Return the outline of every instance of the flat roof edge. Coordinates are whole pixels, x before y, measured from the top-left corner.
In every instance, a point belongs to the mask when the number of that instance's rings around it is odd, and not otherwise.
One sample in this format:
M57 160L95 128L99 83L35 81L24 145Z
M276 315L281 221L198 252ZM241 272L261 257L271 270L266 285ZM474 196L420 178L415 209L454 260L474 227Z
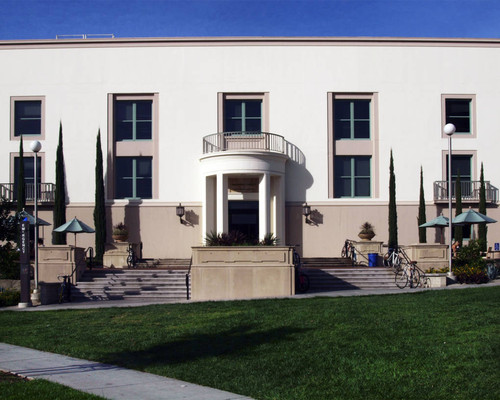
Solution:
M13 40L0 40L0 48L63 47L88 47L159 46L231 45L360 45L377 45L382 46L387 45L458 46L500 46L500 38L441 38L419 37L177 37L155 38L140 38L127 38L53 39Z

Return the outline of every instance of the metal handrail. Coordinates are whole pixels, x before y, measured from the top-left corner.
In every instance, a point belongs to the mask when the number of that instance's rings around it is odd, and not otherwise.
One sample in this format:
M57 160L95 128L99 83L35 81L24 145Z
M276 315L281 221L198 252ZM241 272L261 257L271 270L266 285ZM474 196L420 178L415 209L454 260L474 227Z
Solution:
M204 137L203 140L203 154L223 151L234 150L262 150L281 153L285 153L287 149L286 141L283 136L268 132L252 131L239 131L235 132L224 132L212 134Z
M186 272L185 280L186 286L187 300L190 300L190 276L192 264L192 256L191 256L189 265L188 270L187 274Z

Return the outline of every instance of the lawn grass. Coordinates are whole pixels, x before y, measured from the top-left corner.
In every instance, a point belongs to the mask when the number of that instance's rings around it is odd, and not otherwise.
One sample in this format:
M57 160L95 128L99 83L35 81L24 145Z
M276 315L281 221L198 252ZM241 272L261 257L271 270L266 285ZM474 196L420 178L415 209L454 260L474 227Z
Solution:
M81 392L62 385L41 379L33 380L27 380L8 376L0 372L0 399L5 400L34 399L41 400L97 400L105 398Z
M266 300L159 305L146 307L34 312L0 311L0 341L102 362L110 363L184 380L262 399L496 399L500 398L499 372L500 368L500 315L497 308L500 303L500 286L474 289L431 291L410 294L357 297Z

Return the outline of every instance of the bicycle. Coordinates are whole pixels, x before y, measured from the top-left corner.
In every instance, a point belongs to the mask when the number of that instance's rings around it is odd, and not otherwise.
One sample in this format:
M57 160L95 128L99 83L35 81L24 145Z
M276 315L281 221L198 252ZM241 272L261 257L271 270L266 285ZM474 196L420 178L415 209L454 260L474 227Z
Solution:
M341 251L341 257L344 258L348 258L352 260L353 264L355 264L357 259L356 250L353 244L353 240L346 239Z
M402 289L409 285L410 288L427 287L427 278L424 272L417 267L416 262L409 262L411 263L406 263L396 272L395 277L395 283L398 287Z
M397 248L395 249L390 250L384 255L383 260L383 262L385 267L390 267L394 270L397 271L401 268L402 258L400 254L401 249Z
M57 277L60 282L62 277L64 279L61 283L58 293L58 303L60 304L64 302L65 301L71 302L71 290L70 275L58 275Z
M127 259L127 266L130 268L137 268L137 257L134 250L132 245L130 243L127 250L128 254Z
M294 247L293 249L293 262L295 270L295 285L296 291L301 292L299 293L304 293L308 291L310 287L310 282L309 278L307 274L303 272L302 268L302 264L300 256Z

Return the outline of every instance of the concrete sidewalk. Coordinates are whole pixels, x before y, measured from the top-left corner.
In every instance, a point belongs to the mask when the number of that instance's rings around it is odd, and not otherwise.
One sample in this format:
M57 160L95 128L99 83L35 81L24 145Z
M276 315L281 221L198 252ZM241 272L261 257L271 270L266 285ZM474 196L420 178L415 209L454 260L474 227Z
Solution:
M84 392L95 394L109 399L132 400L142 399L147 400L159 399L178 400L184 399L197 400L252 400L251 398L177 380L114 366L40 351L12 345L0 343L0 370L10 372L31 378L39 378L62 384Z

